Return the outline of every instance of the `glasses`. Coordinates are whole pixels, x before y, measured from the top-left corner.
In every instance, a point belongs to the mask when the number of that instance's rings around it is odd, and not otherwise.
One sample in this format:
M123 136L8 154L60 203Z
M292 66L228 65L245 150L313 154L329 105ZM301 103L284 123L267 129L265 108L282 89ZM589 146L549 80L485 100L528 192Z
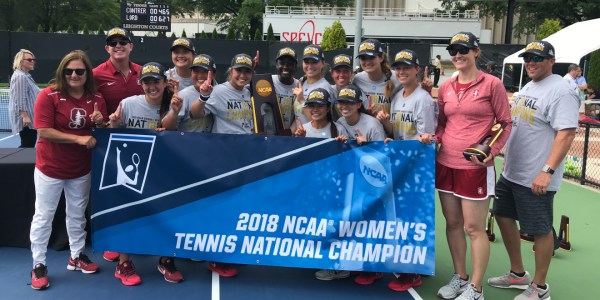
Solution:
M459 54L464 55L468 54L471 49L470 48L462 47L456 47L458 48L454 48L448 49L448 52L450 56L454 56L458 54L456 53L461 53Z
M537 63L542 62L545 58L545 57L534 55L530 56L525 56L523 57L523 61L526 63L528 63L532 61Z
M26 59L22 59L25 61L31 62L35 62L37 60L33 58L28 58Z
M65 68L64 70L64 74L68 76L70 76L75 72L76 75L81 76L86 73L86 69L75 69Z
M116 47L117 45L118 44L122 46L125 46L129 44L129 41L124 40L120 40L118 41L111 41L106 44L110 46L111 47Z

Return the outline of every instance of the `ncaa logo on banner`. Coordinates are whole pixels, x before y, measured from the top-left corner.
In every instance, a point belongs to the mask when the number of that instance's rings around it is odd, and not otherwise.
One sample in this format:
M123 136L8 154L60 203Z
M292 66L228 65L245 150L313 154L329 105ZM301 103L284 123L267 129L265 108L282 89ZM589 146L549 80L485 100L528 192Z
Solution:
M375 187L382 187L386 185L388 180L388 175L385 168L383 166L374 156L366 155L360 158L360 169L363 176L366 181L370 184Z
M143 191L152 156L155 141L156 137L154 136L127 134L119 134L111 133L107 150L104 159L100 185L99 190L120 186L128 188L141 194Z

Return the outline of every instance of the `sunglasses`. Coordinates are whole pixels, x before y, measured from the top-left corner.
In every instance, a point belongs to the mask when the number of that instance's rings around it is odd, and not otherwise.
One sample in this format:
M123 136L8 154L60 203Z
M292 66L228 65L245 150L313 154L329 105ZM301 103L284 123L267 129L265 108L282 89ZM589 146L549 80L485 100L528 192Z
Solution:
M26 59L22 59L25 61L31 62L35 62L37 60L33 58L28 58Z
M532 61L537 63L542 62L545 58L545 57L534 55L530 56L525 56L523 57L523 61L526 63L528 63Z
M129 44L129 41L124 40L120 40L118 41L111 41L106 44L110 46L111 47L116 47L117 45L118 44L122 46L125 46Z
M464 55L468 54L471 49L470 48L462 47L456 47L458 48L454 48L448 49L448 52L450 56L454 56L458 54L456 53L461 53L459 54Z
M86 73L86 69L75 69L65 68L64 70L64 74L68 76L70 76L75 72L76 75L81 76L85 74Z

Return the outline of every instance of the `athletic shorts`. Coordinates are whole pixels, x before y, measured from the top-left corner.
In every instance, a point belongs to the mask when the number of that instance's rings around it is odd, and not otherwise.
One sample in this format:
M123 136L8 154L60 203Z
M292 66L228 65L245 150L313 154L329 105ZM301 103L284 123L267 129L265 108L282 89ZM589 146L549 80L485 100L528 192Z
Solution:
M451 193L458 197L469 200L486 200L490 196L494 195L495 189L496 174L493 166L475 169L456 169L450 168L436 162L436 172L435 187L441 192Z
M530 235L543 235L548 233L552 230L553 216L553 201L556 191L548 191L542 195L534 195L530 187L526 187L509 181L501 176L496 187L496 198L493 204L493 212L496 216L510 218L519 221L521 231Z

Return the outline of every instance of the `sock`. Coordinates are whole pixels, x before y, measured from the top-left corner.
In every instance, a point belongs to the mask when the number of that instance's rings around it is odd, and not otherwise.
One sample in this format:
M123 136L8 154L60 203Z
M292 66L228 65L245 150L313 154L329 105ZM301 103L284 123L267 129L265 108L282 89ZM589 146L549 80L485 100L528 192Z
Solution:
M521 277L525 276L526 273L525 272L519 273L515 272L511 270L510 272L515 275L519 277Z
M468 274L466 278L459 277L460 279L460 280L464 281L468 281L469 280L469 276Z
M537 285L537 287L543 290L546 290L547 289L547 285L543 284L545 285Z

